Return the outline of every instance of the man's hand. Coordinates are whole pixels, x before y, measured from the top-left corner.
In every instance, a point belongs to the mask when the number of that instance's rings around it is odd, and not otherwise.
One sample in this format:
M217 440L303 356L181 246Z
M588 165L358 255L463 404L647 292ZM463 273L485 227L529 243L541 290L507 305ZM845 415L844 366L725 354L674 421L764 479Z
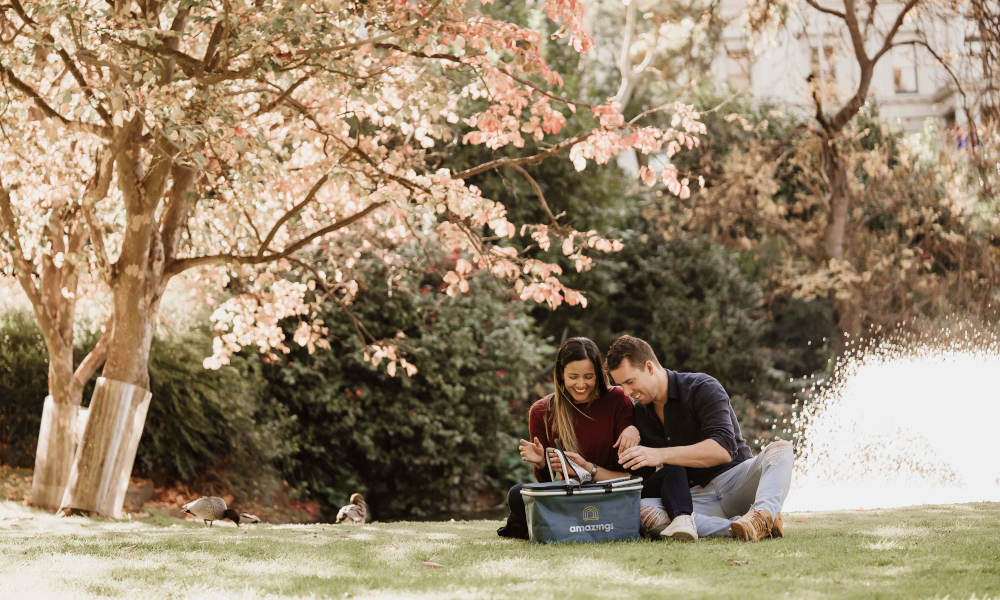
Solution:
M532 442L522 439L519 440L519 452L522 459L537 466L542 466L544 463L544 449L537 436L535 436Z
M634 470L643 467L655 467L662 464L659 455L658 449L641 446L635 446L621 452L619 456L619 461L623 467L630 470Z
M613 447L618 449L620 456L622 451L637 446L640 440L640 435L638 429L633 425L631 425L624 429L623 429L617 441L613 445Z

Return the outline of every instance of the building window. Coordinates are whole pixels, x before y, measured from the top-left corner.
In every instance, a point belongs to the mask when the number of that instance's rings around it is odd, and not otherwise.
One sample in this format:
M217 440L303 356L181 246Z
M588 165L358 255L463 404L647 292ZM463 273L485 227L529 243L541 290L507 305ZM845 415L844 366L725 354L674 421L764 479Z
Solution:
M824 92L830 92L836 84L835 59L835 52L833 44L823 44L822 55L818 47L810 47L810 67L811 73Z
M917 68L917 59L916 46L913 44L907 44L894 48L892 52L892 71L894 90L896 94L910 94L918 92Z
M733 50L726 48L726 74L727 80L734 90L739 91L745 91L750 89L751 85L751 75L749 51L746 48Z

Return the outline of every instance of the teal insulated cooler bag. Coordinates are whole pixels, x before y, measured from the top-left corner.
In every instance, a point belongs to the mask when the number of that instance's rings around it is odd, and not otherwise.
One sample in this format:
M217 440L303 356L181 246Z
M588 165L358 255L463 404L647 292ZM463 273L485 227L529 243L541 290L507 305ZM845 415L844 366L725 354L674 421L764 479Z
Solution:
M525 506L529 537L532 542L546 543L557 542L601 542L640 539L639 511L642 482L642 478L623 478L599 482L581 483L567 476L564 469L568 462L560 447L559 452L564 472L564 480L524 485L521 491Z

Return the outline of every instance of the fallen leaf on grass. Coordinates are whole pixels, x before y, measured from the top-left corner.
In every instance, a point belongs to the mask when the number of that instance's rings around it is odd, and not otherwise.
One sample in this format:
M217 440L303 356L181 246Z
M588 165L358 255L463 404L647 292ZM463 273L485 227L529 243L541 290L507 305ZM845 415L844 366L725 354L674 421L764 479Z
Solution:
M727 558L727 563L734 565L744 565L748 563L748 560L742 560L730 558L728 560Z
M423 566L433 568L443 568L443 565L440 564L435 562L427 561L425 561L420 564Z
M132 550L136 549L137 545L133 545L122 548L125 551L132 551Z
M391 544L391 545L393 549L397 549L398 551L398 546L394 543Z
M795 522L800 522L800 523L805 521L805 518L801 517L797 517L793 520L795 520Z

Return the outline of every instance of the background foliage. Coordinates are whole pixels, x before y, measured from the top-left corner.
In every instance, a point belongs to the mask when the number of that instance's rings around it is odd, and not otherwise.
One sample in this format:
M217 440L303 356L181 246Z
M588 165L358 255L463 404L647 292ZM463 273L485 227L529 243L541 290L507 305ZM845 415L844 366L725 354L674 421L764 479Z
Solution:
M399 341L420 370L412 376L391 377L362 358L363 341L336 305L324 317L331 329L330 350L297 351L264 366L265 394L298 419L293 437L299 449L284 462L283 472L334 511L352 492L363 491L377 518L433 515L473 503L476 494L510 484L509 456L517 446L512 433L521 425L512 419L511 403L525 398L540 369L545 369L553 349L539 338L527 308L493 280L476 278L469 293L455 298L432 293L442 282L435 276L388 282L386 268L375 260L364 265L364 287L349 310L375 338L392 337L398 331L406 336ZM403 286L412 286L413 293L402 293Z

